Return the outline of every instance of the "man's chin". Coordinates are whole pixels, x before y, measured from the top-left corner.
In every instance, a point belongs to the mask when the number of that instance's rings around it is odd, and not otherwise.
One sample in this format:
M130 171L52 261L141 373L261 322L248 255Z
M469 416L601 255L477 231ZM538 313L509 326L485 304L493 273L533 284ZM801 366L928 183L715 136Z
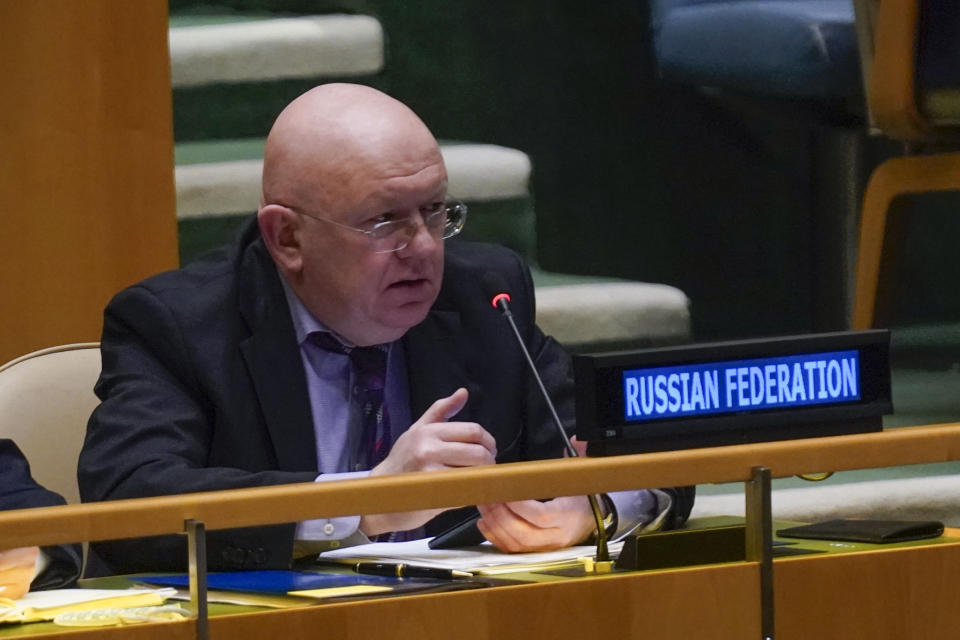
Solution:
M388 325L404 333L414 326L421 323L427 316L433 303L420 302L418 303L409 303L392 311L389 316Z
M409 303L402 306L393 308L381 314L377 320L370 322L353 324L354 328L362 323L366 328L360 336L355 330L350 332L355 334L350 340L360 346L367 346L392 342L401 338L414 326L421 323L426 317L432 304L420 303Z

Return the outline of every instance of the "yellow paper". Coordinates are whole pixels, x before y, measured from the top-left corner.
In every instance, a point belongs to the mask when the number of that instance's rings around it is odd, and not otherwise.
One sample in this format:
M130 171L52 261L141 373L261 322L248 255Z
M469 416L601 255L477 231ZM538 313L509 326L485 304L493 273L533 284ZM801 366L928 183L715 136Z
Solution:
M391 591L393 587L381 585L353 585L349 586L334 587L294 591L288 592L290 595L311 597L314 598L328 598L345 596L362 595L387 591Z
M274 594L230 591L208 590L207 594L208 602L249 606L256 606L274 608L292 608L308 606L316 603L311 599L295 597L287 594ZM184 599L188 599L185 595Z

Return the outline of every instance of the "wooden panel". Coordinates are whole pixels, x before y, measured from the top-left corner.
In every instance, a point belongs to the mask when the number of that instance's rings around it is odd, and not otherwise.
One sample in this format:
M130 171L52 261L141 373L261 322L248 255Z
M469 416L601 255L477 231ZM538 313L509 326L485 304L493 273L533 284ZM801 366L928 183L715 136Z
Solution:
M0 60L5 86L0 122L0 255L4 256L0 292L4 310L0 317L0 362L46 346L99 339L103 308L112 294L127 284L177 264L175 205L172 150L172 114L167 43L167 0L45 0L41 2L0 2Z
M336 629L329 637L359 640L386 636L398 640L512 640L531 640L537 638L579 638L588 639L633 638L684 639L701 637L706 628L712 640L740 640L759 637L759 612L754 605L759 596L757 565L740 564L684 570L622 575L454 593L354 603L288 611L213 619L211 629L215 637L248 638L264 637L282 625L285 638L312 638L318 629Z
M183 621L159 623L148 623L106 628L76 628L58 627L50 623L33 623L26 625L8 625L0 626L0 638L28 638L32 640L64 639L77 640L197 640L196 625L191 619Z
M351 640L386 638L393 640L533 640L540 638L567 639L655 638L659 640L685 640L708 637L712 640L741 640L759 637L759 613L754 604L759 598L757 565L751 563L690 569L628 574L466 591L327 604L309 608L266 611L210 618L210 637L240 640L261 638ZM179 640L192 637L192 622L107 629L71 630L68 637L77 640L112 638L119 640ZM27 636L38 639L64 636L45 631ZM0 628L0 638L13 636Z
M960 626L960 613L957 606L957 577L960 573L960 545L950 544L849 554L787 559L776 562L774 578L777 640L837 639L866 638L873 640L902 640L912 638L956 640Z

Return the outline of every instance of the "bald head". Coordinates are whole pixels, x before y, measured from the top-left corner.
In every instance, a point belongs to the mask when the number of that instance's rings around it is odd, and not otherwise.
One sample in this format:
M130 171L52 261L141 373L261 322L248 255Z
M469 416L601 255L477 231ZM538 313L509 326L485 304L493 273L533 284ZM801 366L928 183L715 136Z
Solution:
M361 85L336 83L318 86L300 96L287 106L274 123L266 143L262 188L264 202L322 210L335 205L344 206L358 190L356 181L366 178L365 171L375 164L380 177L389 177L390 171L408 171L411 166L442 162L438 145L426 125L406 105L375 89Z
M447 174L437 142L422 121L405 105L370 87L345 84L319 86L296 99L279 115L268 138L264 161L262 199L257 218L263 241L293 293L319 322L351 343L362 346L392 342L425 318L439 292L442 280L444 251L440 227L425 222L446 206ZM405 244L387 252L374 250L372 230L403 240Z

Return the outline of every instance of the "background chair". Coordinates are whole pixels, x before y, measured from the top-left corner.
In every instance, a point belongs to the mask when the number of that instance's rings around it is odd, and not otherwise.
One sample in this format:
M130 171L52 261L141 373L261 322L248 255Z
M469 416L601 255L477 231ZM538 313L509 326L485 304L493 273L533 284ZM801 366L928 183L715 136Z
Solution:
M858 329L885 325L883 296L877 305L878 284L890 279L902 233L888 224L888 210L903 196L932 191L960 191L960 153L945 152L959 141L956 134L960 116L960 17L952 0L824 0L726 1L667 0L663 5L691 5L682 11L676 8L660 20L691 18L695 9L704 11L696 25L725 32L707 19L709 8L716 23L721 14L742 19L750 6L769 13L777 6L781 18L809 7L846 4L846 38L855 35L850 20L854 17L869 110L857 125L865 132L869 123L882 134L907 144L907 156L900 150L873 171L862 201L862 220L851 229L859 244L850 242L851 251L856 250L852 327ZM814 521L840 517L938 519L952 526L960 525L960 468L953 464L916 466L839 473L823 483L809 484L796 479L776 480L773 501L774 516L785 520ZM896 415L885 421L885 427L956 420L956 376L926 369L945 360L947 371L951 365L942 332L926 337L901 330L894 332L894 386ZM738 487L700 486L693 516L743 513L743 496ZM682 22L662 23L660 58L673 52ZM757 72L749 76L744 65L739 76L728 69L722 79L744 92L762 76ZM767 60L770 84L785 90L786 79L776 80L774 69L783 66ZM758 45L743 31L740 53ZM837 31L823 41L823 54L833 50ZM842 58L828 56L824 62L849 59L850 45L844 46ZM940 281L936 288L946 295L957 289ZM856 84L849 68L844 74L848 83ZM677 68L663 67L665 80ZM708 51L699 60L711 60ZM924 223L922 214L913 221ZM811 82L812 87L830 86ZM957 344L956 336L946 341Z
M43 486L62 495L69 503L80 503L76 475L78 457L84 438L88 418L100 401L92 391L101 369L99 343L79 343L48 348L25 355L0 366L0 437L13 439L29 460L33 477Z
M756 259L790 283L791 295L774 300L775 305L785 310L790 299L806 294L810 299L813 330L845 329L852 295L857 215L866 160L863 99L856 24L852 0L650 0L650 27L658 72L665 85L692 89L708 107L710 127L704 146L714 137L727 140L732 151L751 150L747 154L722 159L742 166L733 191L740 194L767 194L759 200L740 197L750 210L745 217L757 225L793 227L789 235L754 238L744 232L741 242L762 242ZM767 287L769 300L778 288L775 277ZM692 170L701 173L711 170L701 165ZM778 262L776 255L791 256ZM790 196L776 197L788 189Z
M869 70L867 95L872 124L882 133L905 144L906 155L888 160L873 172L865 192L861 219L852 328L859 329L886 325L890 290L889 283L896 267L901 228L894 226L894 205L902 196L936 192L960 191L960 38L960 17L952 0L860 0L857 14L870 22L872 41L865 51L865 65ZM952 282L949 287L938 286L939 291L956 290Z
M660 73L667 80L690 85L740 91L747 95L778 96L792 100L807 99L825 102L859 101L861 91L853 6L851 0L651 0L651 23Z

